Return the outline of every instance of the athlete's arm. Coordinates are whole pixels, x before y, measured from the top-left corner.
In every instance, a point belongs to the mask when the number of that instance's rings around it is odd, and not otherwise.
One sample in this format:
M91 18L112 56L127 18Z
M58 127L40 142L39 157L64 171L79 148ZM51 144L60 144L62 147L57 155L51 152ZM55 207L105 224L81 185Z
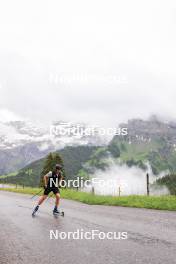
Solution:
M48 180L48 175L46 175L48 174L44 175L43 180L44 178L44 186L46 189Z
M47 173L46 176L45 174L43 178L44 180L44 186L46 189L48 182L48 180L50 176L51 172Z

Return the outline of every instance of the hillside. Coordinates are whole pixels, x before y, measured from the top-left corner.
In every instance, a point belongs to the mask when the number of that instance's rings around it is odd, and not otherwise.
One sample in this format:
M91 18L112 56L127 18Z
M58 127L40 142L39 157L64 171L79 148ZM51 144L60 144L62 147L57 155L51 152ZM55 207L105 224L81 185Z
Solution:
M77 175L79 171L82 167L82 164L90 158L91 154L95 151L96 147L92 146L79 146L77 147L66 147L63 149L58 151L58 152L61 156L64 162L64 166L66 177L70 179ZM22 169L18 172L14 174L10 174L5 176L1 176L0 178L0 182L12 183L17 184L23 184L27 186L38 186L40 181L41 172L45 161L45 157L41 159L36 161L30 164Z
M86 162L85 167L85 172L81 171L82 174L93 172L92 171L97 168L100 169L104 169L108 164L109 157L113 158L114 161L120 163L126 163L129 167L133 166L137 166L145 170L147 170L146 163L149 163L152 169L154 175L158 175L160 172L167 171L173 172L176 171L176 124L170 123L164 123L160 121L151 119L151 120L146 121L135 119L130 121L126 124L121 124L121 127L127 127L128 131L128 135L122 137L117 135L114 137L107 147L100 147L94 154L91 159Z
M171 175L166 175L166 176L162 178L157 180L157 184L163 186L167 186L167 187L169 190L171 195L176 195L176 174L169 174Z

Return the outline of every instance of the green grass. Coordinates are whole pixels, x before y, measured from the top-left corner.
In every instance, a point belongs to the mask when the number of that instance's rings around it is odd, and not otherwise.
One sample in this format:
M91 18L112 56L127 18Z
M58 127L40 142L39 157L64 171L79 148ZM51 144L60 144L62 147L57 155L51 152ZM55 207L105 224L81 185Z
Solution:
M17 172L13 172L5 175L0 175L0 179L4 179L8 177L12 177L17 175Z
M68 199L73 200L92 205L101 205L118 206L131 207L144 208L162 210L169 210L176 211L176 196L149 196L151 197L143 196L123 196L119 197L107 196L93 195L90 193L78 192L74 190L68 189L62 189L61 192L61 197L65 199ZM34 194L40 191L40 189L38 188L26 188L24 189L20 187L21 188L0 188L0 190L2 190L26 194Z

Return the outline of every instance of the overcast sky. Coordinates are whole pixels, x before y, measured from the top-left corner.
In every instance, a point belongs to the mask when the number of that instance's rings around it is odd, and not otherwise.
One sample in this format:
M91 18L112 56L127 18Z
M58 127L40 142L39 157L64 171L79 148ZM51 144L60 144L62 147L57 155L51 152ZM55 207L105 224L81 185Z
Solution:
M152 114L158 114L171 119L176 117L176 1L164 1L158 0L146 1L90 0L66 0L62 1L44 0L8 0L0 2L0 120L8 120L22 118L45 122L55 120L82 121L98 125L113 125L129 118L141 117L146 118Z

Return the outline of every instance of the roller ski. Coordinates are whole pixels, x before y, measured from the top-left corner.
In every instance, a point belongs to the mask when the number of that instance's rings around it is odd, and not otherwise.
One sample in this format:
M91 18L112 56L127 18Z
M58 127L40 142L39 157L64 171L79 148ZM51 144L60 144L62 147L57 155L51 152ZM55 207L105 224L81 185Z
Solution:
M34 217L35 216L37 211L38 211L39 208L38 204L34 209L32 213L32 217Z
M56 206L53 211L53 215L57 217L58 216L63 216L64 218L64 212L62 210L58 210Z

